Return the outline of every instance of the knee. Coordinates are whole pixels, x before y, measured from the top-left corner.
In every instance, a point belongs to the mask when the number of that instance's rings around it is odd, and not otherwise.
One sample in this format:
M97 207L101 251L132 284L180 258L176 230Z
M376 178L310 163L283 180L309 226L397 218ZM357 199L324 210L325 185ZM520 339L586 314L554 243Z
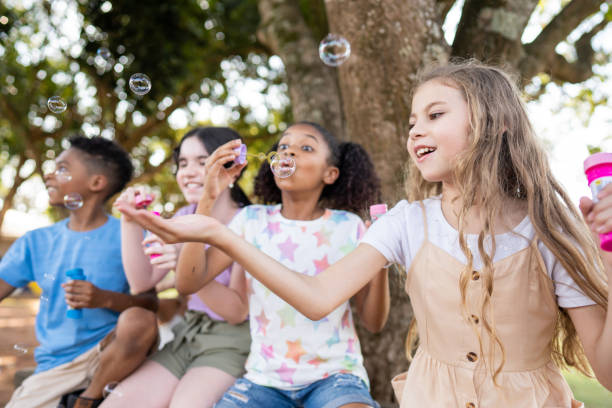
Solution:
M157 338L157 321L155 313L140 307L132 307L122 312L119 317L116 330L116 339L121 342L134 347L147 347L147 350Z

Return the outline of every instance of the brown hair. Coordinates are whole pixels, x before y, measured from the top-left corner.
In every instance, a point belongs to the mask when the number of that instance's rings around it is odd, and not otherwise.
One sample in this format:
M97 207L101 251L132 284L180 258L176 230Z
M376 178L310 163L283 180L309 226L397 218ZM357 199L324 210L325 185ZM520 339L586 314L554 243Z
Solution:
M459 242L468 262L460 277L460 290L463 310L466 314L466 289L471 276L473 256L468 247L464 230L466 217L476 200L486 211L484 227L478 236L478 250L483 262L481 276L483 283L482 321L486 331L501 350L502 358L498 367L491 367L494 382L505 364L504 347L486 310L490 311L494 280L495 228L495 216L503 212L505 204L510 200L520 200L525 202L538 239L549 249L584 293L600 306L607 308L607 280L598 250L588 228L567 194L552 174L544 151L537 141L518 89L509 75L500 69L470 60L437 67L420 74L415 89L429 81L439 81L460 91L468 104L470 130L468 147L455 164L455 185L459 188L462 207L458 215L459 225ZM560 308L552 346L552 358L559 367L573 366L585 374L592 375L591 370L573 324L566 310ZM442 193L442 184L429 182L424 179L411 160L408 171L407 190L409 200L420 200ZM485 242L491 239L491 253L485 252ZM412 332L406 344L411 344ZM483 346L479 335L481 351Z

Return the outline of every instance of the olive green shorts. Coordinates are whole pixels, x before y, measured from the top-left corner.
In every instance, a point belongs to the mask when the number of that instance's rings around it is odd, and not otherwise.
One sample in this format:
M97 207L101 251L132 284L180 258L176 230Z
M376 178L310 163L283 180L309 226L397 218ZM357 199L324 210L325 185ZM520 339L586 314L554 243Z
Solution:
M238 325L233 325L226 322L213 320L206 313L188 310L184 319L173 327L175 338L149 358L166 368L179 379L192 367L213 367L221 370L237 378L245 374L244 365L250 349L251 340L248 320Z

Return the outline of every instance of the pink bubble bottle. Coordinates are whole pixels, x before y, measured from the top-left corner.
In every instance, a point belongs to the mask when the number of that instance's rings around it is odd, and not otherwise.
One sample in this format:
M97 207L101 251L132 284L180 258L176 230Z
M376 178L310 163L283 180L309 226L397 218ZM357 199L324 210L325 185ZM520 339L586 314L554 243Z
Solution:
M369 211L370 211L370 215L372 222L376 221L376 220L387 212L387 205L385 204L374 204L376 205L371 205Z
M600 152L589 156L584 162L584 170L587 177L588 183L592 193L592 197L595 202L598 201L597 196L602 189L608 184L612 182L612 153L606 153ZM600 234L600 248L606 251L612 251L612 232L607 232L609 233Z

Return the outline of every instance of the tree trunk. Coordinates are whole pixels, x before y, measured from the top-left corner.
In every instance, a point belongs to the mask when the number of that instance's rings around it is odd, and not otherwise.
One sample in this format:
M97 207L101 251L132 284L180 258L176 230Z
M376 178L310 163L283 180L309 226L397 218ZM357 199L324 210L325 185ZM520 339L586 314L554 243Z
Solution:
M417 72L423 65L448 58L449 50L444 41L437 13L435 0L417 0L408 2L399 0L333 0L325 2L331 32L344 36L351 44L352 53L349 59L338 68L338 73L348 139L360 143L366 147L372 157L379 175L384 182L383 195L390 204L404 197L401 187L404 178L403 169L408 157L406 151L406 142L411 99L410 91Z
M299 2L288 0L260 0L258 4L261 21L258 31L258 38L264 44L275 54L281 57L285 66L288 86L294 121L307 120L321 124L338 137L343 138L343 127L341 101L335 71L321 63L318 54L318 43L304 19L299 8Z
M21 183L24 180L20 177L19 172L26 160L26 156L24 152L19 154L19 159L18 163L16 167L16 175L12 185L5 197L3 197L3 202L2 207L0 210L0 228L1 228L6 214L9 209L12 208L13 200ZM2 235L0 229L0 237Z
M338 74L348 139L362 144L371 155L383 184L383 195L387 203L392 204L405 197L403 190L404 170L408 158L406 143L411 101L411 89L417 71L427 64L447 59L450 51L443 38L435 0L417 0L408 2L400 0L330 0L325 2L330 32L341 35L350 42L352 54L348 60L338 68ZM372 334L361 328L358 330L374 397L384 406L393 406L394 397L390 382L392 377L407 369L408 365L405 352L405 340L412 313L403 285L403 273L394 268L390 271L391 291L391 312L384 330L378 334Z

